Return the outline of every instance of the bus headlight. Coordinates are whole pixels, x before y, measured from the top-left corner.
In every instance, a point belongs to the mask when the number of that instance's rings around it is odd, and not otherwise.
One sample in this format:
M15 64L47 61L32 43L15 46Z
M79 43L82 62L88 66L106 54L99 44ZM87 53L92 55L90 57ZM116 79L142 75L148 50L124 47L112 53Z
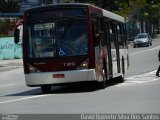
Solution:
M30 73L34 73L39 72L41 71L39 70L33 66L31 65L29 65L29 69Z
M88 58L87 60L83 61L79 67L78 65L78 69L77 67L78 71L80 69L88 69L89 62Z

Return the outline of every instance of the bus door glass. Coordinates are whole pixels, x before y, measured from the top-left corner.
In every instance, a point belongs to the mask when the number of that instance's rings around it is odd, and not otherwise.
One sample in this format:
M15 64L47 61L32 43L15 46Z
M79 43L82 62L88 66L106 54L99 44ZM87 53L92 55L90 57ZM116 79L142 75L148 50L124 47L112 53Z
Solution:
M116 53L117 67L117 72L120 73L120 55L119 46L118 37L117 24L113 23L112 25L114 37L114 44L116 49Z
M107 41L107 51L108 57L109 71L109 75L112 75L112 62L111 49L111 41L109 35L109 22L107 21L104 22L104 26L105 32L104 30L105 36L105 41Z

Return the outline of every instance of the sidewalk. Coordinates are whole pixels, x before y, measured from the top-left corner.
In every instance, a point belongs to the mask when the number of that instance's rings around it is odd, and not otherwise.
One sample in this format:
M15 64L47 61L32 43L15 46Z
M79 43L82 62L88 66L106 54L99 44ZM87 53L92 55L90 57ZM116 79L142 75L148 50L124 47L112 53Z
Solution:
M23 60L21 59L12 59L10 60L0 60L0 67L11 66L23 66Z

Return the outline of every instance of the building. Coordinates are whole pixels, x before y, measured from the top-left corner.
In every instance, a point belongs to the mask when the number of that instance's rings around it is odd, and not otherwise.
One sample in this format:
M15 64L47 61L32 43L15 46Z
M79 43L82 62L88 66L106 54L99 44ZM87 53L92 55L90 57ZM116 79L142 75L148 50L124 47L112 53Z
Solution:
M63 0L20 0L20 11L23 12L25 11L23 10L25 10L32 7L40 6L49 4L62 3L65 1Z
M13 36L11 35L13 35L13 31L14 25L18 18L19 19L22 15L23 17L23 13L26 9L38 6L46 5L49 4L62 3L65 1L63 0L19 0L19 4L20 8L19 12L13 13L14 12L8 13L3 13L0 11L0 36L3 34L7 35L6 34ZM4 24L10 24L6 26Z

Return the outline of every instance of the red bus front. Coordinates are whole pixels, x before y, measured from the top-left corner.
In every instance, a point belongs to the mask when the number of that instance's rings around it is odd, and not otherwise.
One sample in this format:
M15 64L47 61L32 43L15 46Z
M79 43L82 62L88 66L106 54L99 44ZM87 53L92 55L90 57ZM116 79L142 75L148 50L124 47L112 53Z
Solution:
M91 21L89 13L89 9L88 5L71 5L67 6L63 5L57 5L47 6L26 10L24 17L23 47L24 61L24 68L26 83L29 86L39 86L54 84L75 82L86 81L92 81L96 79L94 67L94 51L92 34Z

